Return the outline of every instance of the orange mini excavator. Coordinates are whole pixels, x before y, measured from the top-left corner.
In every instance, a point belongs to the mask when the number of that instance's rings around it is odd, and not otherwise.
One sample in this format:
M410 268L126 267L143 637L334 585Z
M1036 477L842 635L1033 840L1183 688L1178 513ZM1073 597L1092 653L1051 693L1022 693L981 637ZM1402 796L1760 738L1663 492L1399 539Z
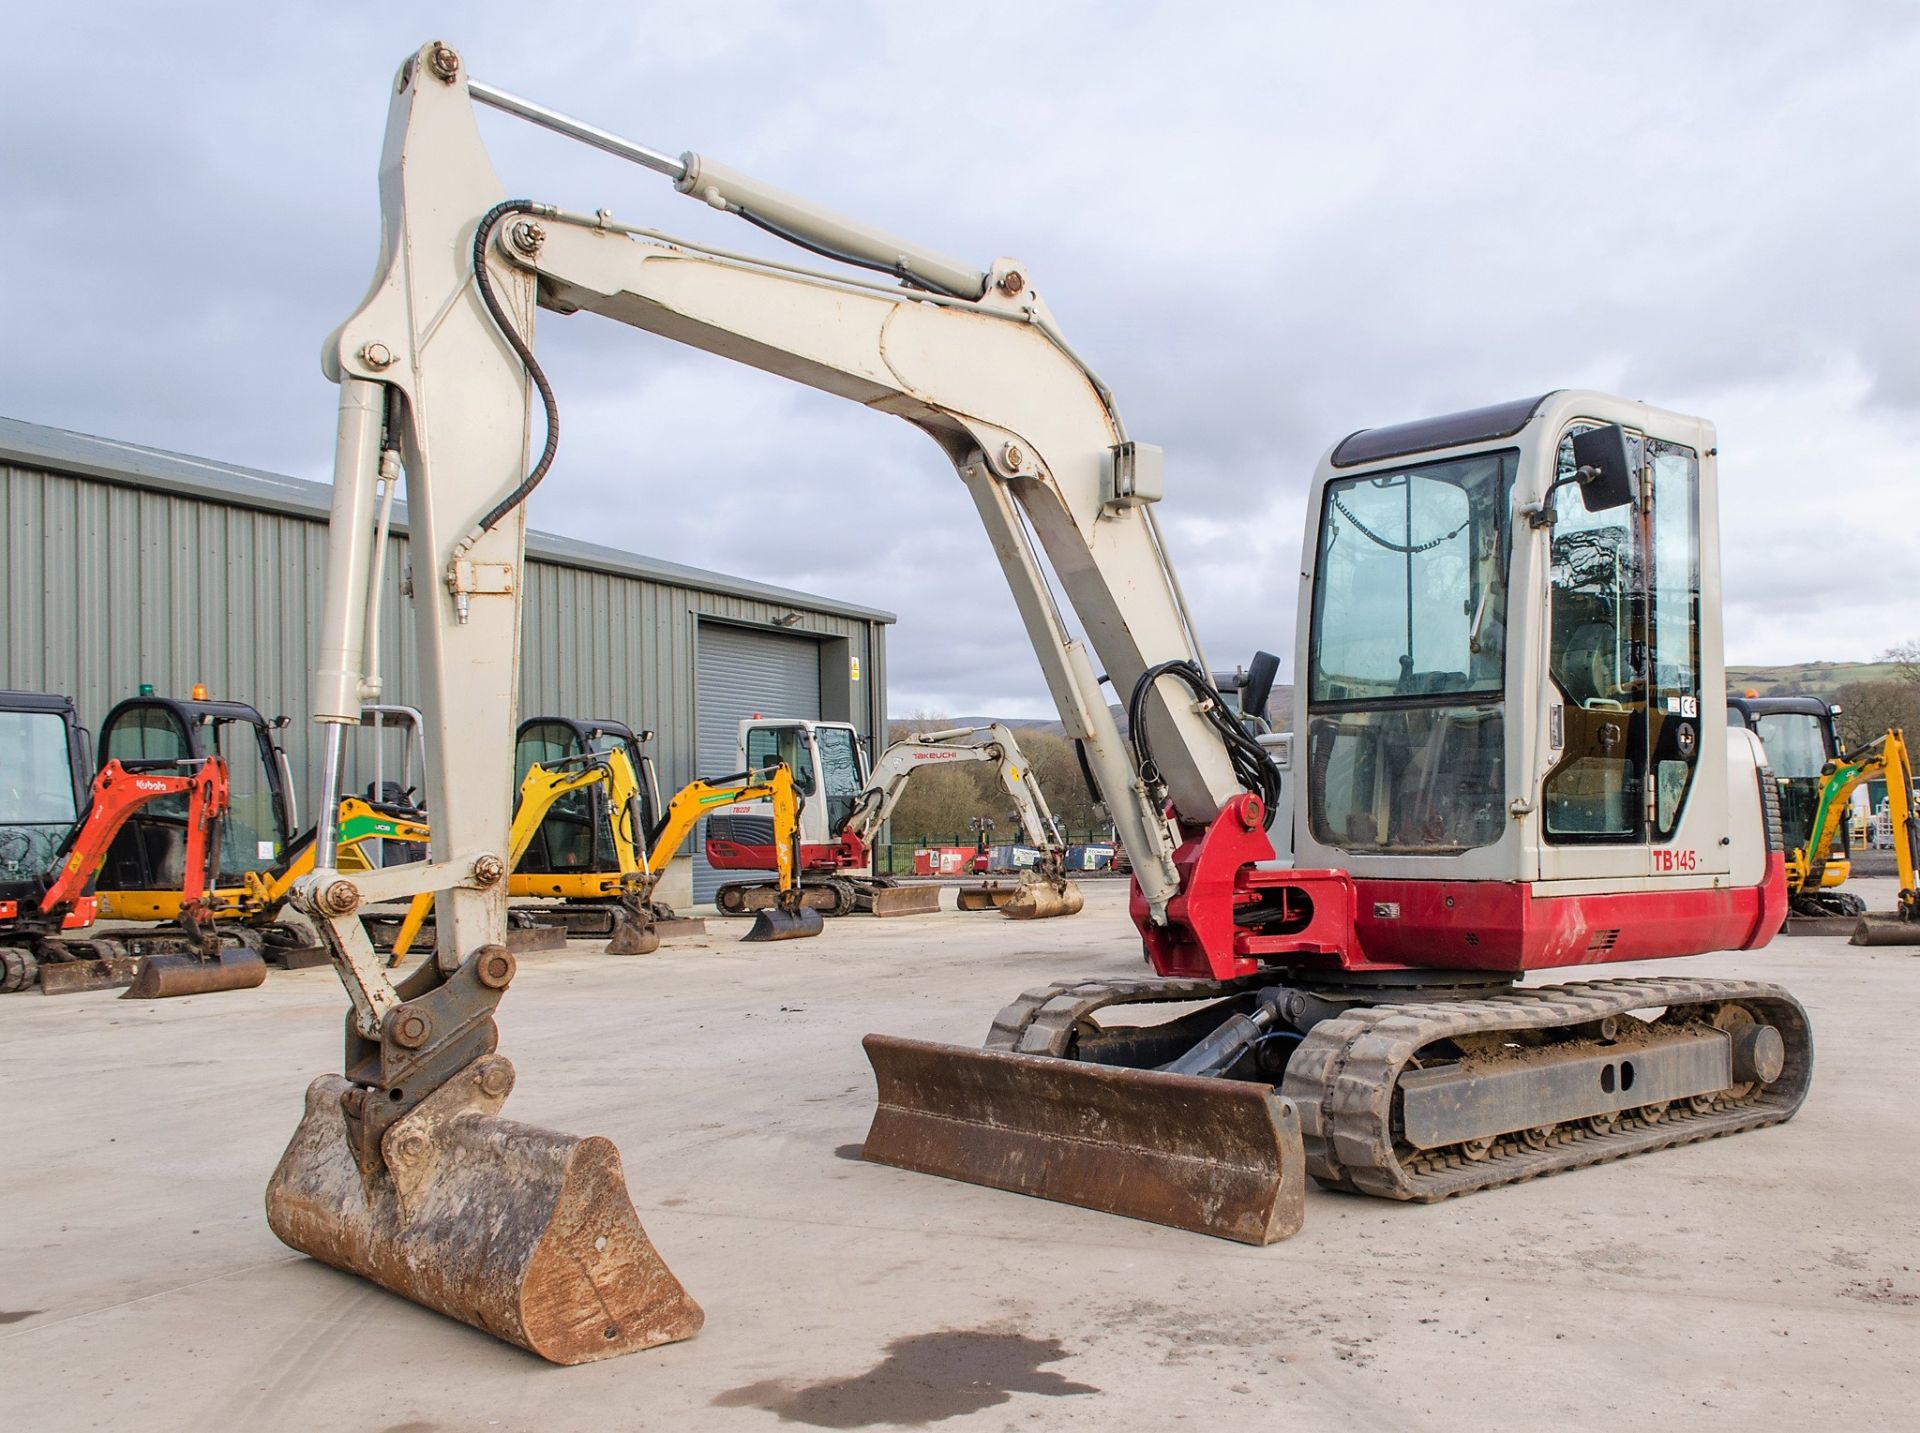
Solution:
M265 967L256 953L242 949L220 950L204 902L214 880L219 824L229 802L226 766L218 757L195 761L107 762L94 776L84 807L36 883L38 890L0 904L0 991L21 991L37 985L48 995L129 986L130 997L149 998L256 986L265 979ZM138 939L97 932L76 940L70 932L91 927L94 917L93 885L113 839L138 811L161 800L184 807L188 843L181 918L191 950L142 955Z

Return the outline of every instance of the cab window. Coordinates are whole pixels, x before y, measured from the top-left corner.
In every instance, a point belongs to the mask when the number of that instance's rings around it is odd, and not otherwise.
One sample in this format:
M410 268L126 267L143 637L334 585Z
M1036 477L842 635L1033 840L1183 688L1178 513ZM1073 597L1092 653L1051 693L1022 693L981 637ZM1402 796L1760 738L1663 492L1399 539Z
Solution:
M816 788L814 765L805 727L796 726L758 726L749 729L747 748L747 765L750 770L763 769L777 762L785 764L789 769L795 791L801 796L812 796Z

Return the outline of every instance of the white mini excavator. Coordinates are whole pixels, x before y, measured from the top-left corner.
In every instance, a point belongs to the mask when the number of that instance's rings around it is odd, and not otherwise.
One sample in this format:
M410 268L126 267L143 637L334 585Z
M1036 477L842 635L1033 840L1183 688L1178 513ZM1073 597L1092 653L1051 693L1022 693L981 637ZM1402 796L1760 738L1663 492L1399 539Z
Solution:
M1132 978L1058 982L1013 1001L977 1048L868 1037L880 1102L864 1153L872 1159L1263 1244L1301 1226L1305 1183L1422 1202L1786 1121L1811 1082L1812 1036L1800 1003L1764 981L1674 976L1521 984L1528 974L1764 945L1784 916L1783 851L1757 743L1724 719L1715 432L1708 422L1594 392L1566 391L1346 436L1325 455L1310 489L1299 592L1290 766L1280 768L1216 691L1153 514L1166 492L1160 451L1128 432L1112 394L1068 344L1022 263L965 264L834 214L711 160L637 145L471 79L455 50L434 42L407 59L393 88L381 177L384 237L373 289L323 350L341 411L315 713L333 749L380 686L368 667L369 579L383 540L379 488L405 471L433 827L430 860L350 875L338 871L328 831L298 898L320 923L351 1000L344 1074L320 1076L267 1194L271 1227L288 1244L559 1362L581 1362L692 1335L703 1317L640 1228L612 1145L501 1119L513 1078L493 1018L515 968L503 941L525 507L559 444L558 402L533 352L535 313L593 313L802 383L914 424L943 450L982 519L1070 738L1077 740L1134 868L1131 908L1149 969ZM666 175L679 192L790 241L831 267L718 250L613 217L505 195L478 136L474 105L490 105ZM436 956L396 986L353 918L362 902L438 892ZM1128 704L1123 738L1096 673ZM545 416L534 442L528 385Z
M1064 873L1065 842L1035 776L1011 731L1001 723L910 734L888 745L868 771L857 731L848 723L756 717L740 722L738 758L744 766L771 759L789 765L798 790L813 797L802 811L799 851L805 901L828 916L864 911L883 916L937 911L939 886L904 883L871 874L873 846L915 773L955 763L991 762L1027 838L1041 853L1038 869L1023 872L1015 882L961 886L957 894L960 910L998 910L1013 920L1073 915L1083 908L1084 898ZM705 848L709 864L720 871L772 871L779 855L770 806L763 802L728 806L709 815ZM765 910L779 898L775 882L732 881L715 891L716 906L729 914Z

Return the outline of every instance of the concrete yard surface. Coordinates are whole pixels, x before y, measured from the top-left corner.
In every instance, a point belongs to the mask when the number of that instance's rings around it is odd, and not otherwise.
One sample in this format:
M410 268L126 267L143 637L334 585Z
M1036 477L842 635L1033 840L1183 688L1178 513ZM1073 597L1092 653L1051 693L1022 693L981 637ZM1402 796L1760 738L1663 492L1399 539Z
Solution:
M1310 1191L1302 1234L1264 1250L859 1162L874 1091L859 1041L869 1030L977 1045L997 1007L1025 988L1068 976L1141 971L1119 882L1092 882L1082 917L1024 924L989 915L836 920L813 942L739 945L734 921L640 959L605 956L591 942L526 960L501 1009L502 1049L520 1073L509 1116L616 1141L644 1225L708 1316L694 1341L565 1370L290 1252L266 1228L261 1196L314 1074L337 1069L345 999L330 969L274 974L260 990L139 1004L105 994L0 997L7 1119L0 1180L0 1427L12 1430L542 1430L853 1428L1111 1429L1909 1428L1920 1378L1920 1089L1907 1022L1920 1007L1920 951L1784 938L1762 951L1591 972L1726 975L1779 980L1810 1008L1818 1051L1812 1096L1790 1124L1426 1207ZM1856 883L1877 909L1891 905L1891 881Z

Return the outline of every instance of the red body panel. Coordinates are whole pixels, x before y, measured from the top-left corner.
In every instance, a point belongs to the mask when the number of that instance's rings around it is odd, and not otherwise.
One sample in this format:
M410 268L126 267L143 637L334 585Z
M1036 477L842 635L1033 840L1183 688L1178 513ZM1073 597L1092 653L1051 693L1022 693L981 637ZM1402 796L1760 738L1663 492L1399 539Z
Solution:
M1529 882L1356 880L1340 870L1257 870L1254 863L1274 859L1255 798L1244 797L1226 807L1210 827L1175 853L1181 892L1168 903L1168 924L1154 925L1136 881L1129 906L1155 971L1167 977L1230 979L1268 968L1360 972L1426 969L1512 972L1691 955L1764 946L1780 928L1786 913L1784 859L1770 853L1765 878L1759 886L1540 897Z
M1427 967L1511 971L1679 957L1721 950L1758 948L1768 943L1786 917L1784 858L1772 854L1765 883L1750 887L1537 897L1529 883L1357 880L1355 927L1367 963L1356 968ZM1379 912L1398 906L1397 919Z
M868 864L868 849L859 839L849 836L830 844L802 844L800 848L800 866L803 871L813 873L830 873L863 868ZM707 862L715 869L771 872L777 869L775 848L771 845L746 844L728 840L709 838L705 844Z

